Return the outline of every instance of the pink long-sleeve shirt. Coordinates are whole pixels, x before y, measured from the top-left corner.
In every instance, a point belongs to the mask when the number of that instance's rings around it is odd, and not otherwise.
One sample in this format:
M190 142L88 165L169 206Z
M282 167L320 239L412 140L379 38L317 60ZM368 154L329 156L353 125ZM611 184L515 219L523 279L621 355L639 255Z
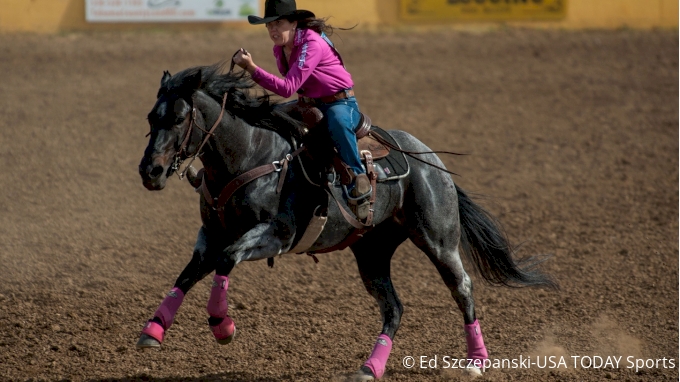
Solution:
M252 79L262 87L282 97L289 97L297 92L307 97L314 98L329 96L342 90L352 88L353 84L351 76L344 66L338 54L320 34L310 29L298 29L295 34L294 45L288 61L288 69L287 73L284 61L283 46L274 46L273 52L276 59L278 68L284 78L280 78L258 67L252 75Z

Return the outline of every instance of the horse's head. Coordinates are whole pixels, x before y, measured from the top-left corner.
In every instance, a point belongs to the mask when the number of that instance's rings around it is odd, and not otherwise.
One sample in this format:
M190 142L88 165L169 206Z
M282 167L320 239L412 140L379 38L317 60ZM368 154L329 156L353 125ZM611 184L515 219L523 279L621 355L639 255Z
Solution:
M177 170L184 159L197 156L203 160L203 148L210 137L217 137L218 131L213 129L228 123L222 120L225 110L232 116L234 121L238 118L238 129L228 129L228 138L224 136L217 140L221 149L205 146L218 151L223 150L217 155L224 161L229 161L233 167L237 168L246 156L233 154L248 146L255 127L298 139L302 137L304 125L278 109L270 100L268 94L258 96L250 93L255 83L245 73L235 74L231 71L222 74L223 62L208 66L201 66L186 69L172 76L168 72L164 72L155 105L148 115L148 120L150 125L149 142L138 169L144 185L148 190L160 190L164 188L168 177ZM212 127L208 129L206 123L210 119Z
M192 94L201 86L201 71L197 70L196 72L183 77L180 84L175 84L169 72L164 72L155 105L148 115L148 120L150 127L149 142L139 166L139 172L142 178L143 184L148 190L160 190L164 188L168 177L178 169L179 163L187 157L187 152L191 150L192 142L197 141L190 136L196 134L196 129L191 129L191 125L195 122L196 114L193 110Z

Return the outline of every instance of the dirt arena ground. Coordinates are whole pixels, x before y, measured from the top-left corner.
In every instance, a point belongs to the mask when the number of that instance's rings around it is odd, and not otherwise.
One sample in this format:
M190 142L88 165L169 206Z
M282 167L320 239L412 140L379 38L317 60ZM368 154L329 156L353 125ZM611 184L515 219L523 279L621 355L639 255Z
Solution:
M270 41L263 30L255 32L169 32L72 34L50 36L0 35L0 163L3 175L0 180L0 379L22 381L305 381L338 380L359 367L369 354L381 327L377 306L364 289L349 250L321 256L319 265L306 256L287 255L277 260L274 270L262 262L241 264L233 272L229 290L231 313L239 329L237 340L224 348L215 343L206 323L209 280L203 280L188 295L160 352L137 352L134 345L142 328L189 259L199 225L198 198L189 185L174 178L163 192L145 191L136 169L147 142L146 113L152 108L162 71L215 63L244 46L265 69L274 70ZM342 32L334 37L354 78L361 108L382 128L407 130L435 149L471 153L463 157L443 158L460 187L488 196L479 201L503 222L514 243L524 243L519 255L553 254L544 269L561 283L561 292L487 287L473 274L478 315L492 359L565 357L567 368L505 368L489 370L481 381L675 381L678 375L678 31L550 31L501 29L482 33L458 31ZM410 244L403 245L393 259L393 279L406 309L387 368L386 381L464 381L461 372L444 368L442 356L465 357L461 315L433 266ZM619 367L594 368L574 367L574 356L622 356ZM438 356L437 368L404 368L403 357ZM637 371L626 360L667 360Z

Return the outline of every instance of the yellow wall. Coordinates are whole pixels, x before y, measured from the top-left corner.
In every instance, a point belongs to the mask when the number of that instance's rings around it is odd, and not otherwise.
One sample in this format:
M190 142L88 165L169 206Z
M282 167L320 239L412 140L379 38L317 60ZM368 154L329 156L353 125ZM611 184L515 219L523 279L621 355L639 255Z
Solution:
M565 28L618 28L622 27L643 28L678 28L679 4L678 0L567 0L567 15L565 19L559 21L539 22L507 22L507 24L514 25ZM379 25L393 25L404 22L399 19L400 8L400 0L373 0L376 5L376 9L379 15ZM442 24L442 21L433 21L432 23ZM411 22L410 24L423 24Z
M80 30L116 30L173 28L192 29L227 28L243 28L247 26L247 22L229 23L119 23L86 23L84 0L0 0L0 32L13 32L22 31L45 33ZM569 28L617 28L621 27L644 28L660 27L665 28L678 28L679 0L568 0L567 16L564 20L545 22L507 22L512 25ZM399 19L399 0L297 0L298 8L311 10L318 16L331 17L330 23L336 26L345 27L359 23L359 27L394 26L404 23ZM264 0L261 0L261 9L264 9ZM423 24L410 22L411 25Z
M568 27L583 28L593 28L597 27L614 28L623 26L641 28L664 27L678 27L678 21L679 7L678 0L630 0L626 1L618 0L571 0L568 4L568 20L563 21Z

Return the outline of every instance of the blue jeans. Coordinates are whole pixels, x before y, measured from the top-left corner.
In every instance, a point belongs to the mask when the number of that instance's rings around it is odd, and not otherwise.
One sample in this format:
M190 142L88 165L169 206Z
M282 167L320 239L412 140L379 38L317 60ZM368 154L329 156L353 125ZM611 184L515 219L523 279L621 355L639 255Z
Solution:
M366 173L359 156L355 130L360 119L359 107L354 96L349 98L326 104L322 103L315 105L327 118L330 135L342 160L353 170L356 175Z

